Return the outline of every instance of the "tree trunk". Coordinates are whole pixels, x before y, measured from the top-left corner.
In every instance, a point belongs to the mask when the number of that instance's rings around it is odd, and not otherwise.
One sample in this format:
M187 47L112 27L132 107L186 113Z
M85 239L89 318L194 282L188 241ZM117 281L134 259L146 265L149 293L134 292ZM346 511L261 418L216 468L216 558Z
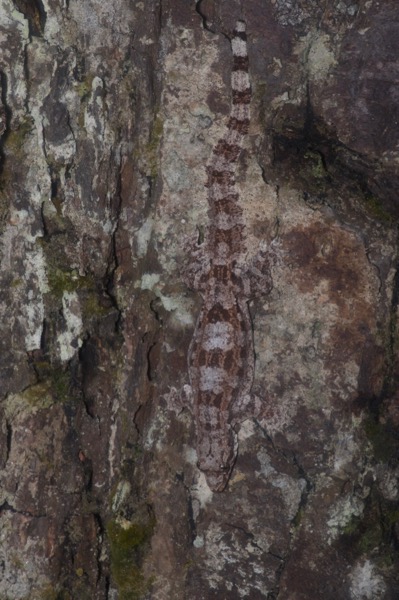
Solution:
M398 598L399 510L398 279L398 149L399 11L396 0L294 0L200 1L0 0L0 136L1 332L0 477L0 598L7 600L140 600L301 599L352 600ZM198 424L189 402L187 358L202 300L201 293L187 287L187 273L197 258L186 251L191 238L201 247L208 234L207 167L214 147L225 132L231 104L231 35L238 18L246 22L251 89L251 122L237 163L236 186L247 235L240 262L251 265L259 247L269 248L273 291L248 300L254 337L255 371L251 393L256 399L241 420L229 424L238 441L238 454L225 491L215 491L198 465Z

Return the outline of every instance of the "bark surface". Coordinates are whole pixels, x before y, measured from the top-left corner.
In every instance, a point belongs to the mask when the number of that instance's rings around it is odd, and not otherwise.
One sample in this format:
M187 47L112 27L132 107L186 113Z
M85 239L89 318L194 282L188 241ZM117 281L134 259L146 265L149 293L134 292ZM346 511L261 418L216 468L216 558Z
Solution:
M0 0L0 393L0 600L232 600L246 598L253 600L393 600L399 597L399 405L398 318L399 11L396 0L203 0L87 1L75 0ZM255 391L267 414L243 421L238 429L239 455L226 491L212 494L197 466L195 431L190 410L171 411L172 399L180 397L188 381L187 354L201 298L185 286L181 273L187 260L183 238L203 238L208 225L206 167L216 141L222 137L230 109L231 52L227 38L238 18L246 20L252 93L251 124L239 162L236 182L248 234L248 262L262 243L276 242L272 293L250 304L255 344Z

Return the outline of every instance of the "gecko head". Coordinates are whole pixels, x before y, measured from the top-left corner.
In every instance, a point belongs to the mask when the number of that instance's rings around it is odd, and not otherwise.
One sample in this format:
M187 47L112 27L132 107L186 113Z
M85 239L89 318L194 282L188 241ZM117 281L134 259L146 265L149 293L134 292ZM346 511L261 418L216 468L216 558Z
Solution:
M213 492L222 492L226 487L230 477L233 465L223 465L217 470L203 470L207 481L208 485Z
M226 487L236 460L237 450L236 436L230 427L227 432L231 435L227 438L220 438L220 431L209 432L212 443L211 446L213 452L204 454L199 456L198 467L204 473L209 488L214 492L222 492ZM209 446L203 446L209 451Z

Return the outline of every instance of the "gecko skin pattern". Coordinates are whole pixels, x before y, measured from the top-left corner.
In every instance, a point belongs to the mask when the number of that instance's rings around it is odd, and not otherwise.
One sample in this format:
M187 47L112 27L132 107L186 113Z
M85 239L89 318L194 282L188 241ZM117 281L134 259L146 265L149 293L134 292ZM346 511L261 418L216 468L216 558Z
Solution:
M254 355L252 325L248 307L248 299L270 292L272 285L267 254L262 251L250 264L245 265L246 248L244 219L235 185L235 173L243 139L249 128L251 91L248 68L248 60L245 23L240 20L236 24L231 40L233 63L231 76L232 106L225 134L214 147L207 169L208 179L209 225L204 243L196 247L186 278L190 286L201 293L203 303L189 351L189 371L194 418L196 426L198 465L205 475L209 486L216 493L224 490L230 477L237 455L237 436L234 426L251 407L250 394L254 371Z

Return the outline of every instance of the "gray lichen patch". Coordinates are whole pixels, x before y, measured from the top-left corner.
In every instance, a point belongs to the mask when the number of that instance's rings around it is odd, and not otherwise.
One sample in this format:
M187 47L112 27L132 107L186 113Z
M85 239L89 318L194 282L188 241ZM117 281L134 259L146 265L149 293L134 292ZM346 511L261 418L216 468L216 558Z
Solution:
M330 37L326 34L316 34L312 31L305 38L301 40L300 44L296 51L300 55L304 50L307 54L306 59L306 66L309 72L309 77L314 81L325 80L331 70L337 63L337 62L334 52L334 46Z
M346 531L349 524L354 520L362 516L364 509L364 501L361 499L351 494L345 497L340 498L338 503L334 506L333 506L327 522L329 530L329 536L330 540L337 539L339 535Z
M7 399L5 406L5 415L10 422L14 421L17 415L23 414L25 412L29 412L33 414L40 410L49 408L53 403L53 399L51 395L51 383L47 381L30 386L20 395L10 395Z
M386 587L382 578L378 573L371 560L364 560L366 561L359 562L353 569L350 576L351 582L351 586L350 591L352 600L378 600L385 597Z
M59 348L59 354L61 361L65 362L71 359L82 345L82 340L80 336L82 332L83 328L81 309L78 295L74 292L64 292L62 299L62 309L65 322L65 331L59 334L57 341Z
M281 494L281 501L284 505L284 511L287 516L286 518L292 521L297 513L301 500L303 492L306 487L306 481L302 478L298 479L283 473L278 472L272 465L270 458L265 450L260 450L257 455L260 467L259 471L255 471L255 476L263 478Z

